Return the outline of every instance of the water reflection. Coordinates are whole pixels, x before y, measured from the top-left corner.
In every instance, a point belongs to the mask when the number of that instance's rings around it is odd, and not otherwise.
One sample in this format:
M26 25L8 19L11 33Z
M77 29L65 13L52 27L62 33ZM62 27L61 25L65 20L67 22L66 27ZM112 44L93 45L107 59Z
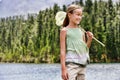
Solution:
M0 64L0 80L61 80L61 77L60 64ZM89 66L88 64L86 76L87 80L120 80L119 73L120 75L120 64L90 64Z

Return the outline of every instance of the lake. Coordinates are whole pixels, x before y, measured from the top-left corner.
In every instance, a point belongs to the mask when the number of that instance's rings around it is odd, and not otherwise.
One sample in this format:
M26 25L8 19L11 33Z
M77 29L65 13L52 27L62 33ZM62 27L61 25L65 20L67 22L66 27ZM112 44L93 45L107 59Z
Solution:
M61 77L61 73L60 64L23 64L19 63L21 64L13 63L1 63L0 66L0 80L62 80ZM110 64L90 64L87 66L86 79L87 80L120 80L120 64L118 63L114 63Z

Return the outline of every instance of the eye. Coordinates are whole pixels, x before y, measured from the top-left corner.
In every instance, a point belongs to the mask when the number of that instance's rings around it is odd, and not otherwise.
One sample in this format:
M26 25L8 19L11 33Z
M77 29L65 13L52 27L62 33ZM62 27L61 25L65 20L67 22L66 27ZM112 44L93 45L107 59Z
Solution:
M78 13L77 16L81 16L83 15Z
M77 14L75 15L82 16L82 14L80 13L75 13Z

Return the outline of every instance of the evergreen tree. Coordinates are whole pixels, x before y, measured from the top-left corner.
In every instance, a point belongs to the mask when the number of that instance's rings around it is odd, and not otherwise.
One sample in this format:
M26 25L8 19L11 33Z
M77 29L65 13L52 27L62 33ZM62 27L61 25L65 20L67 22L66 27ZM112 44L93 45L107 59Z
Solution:
M66 11L66 5L63 5L63 11L67 12Z
M86 0L85 3L85 10L84 8L85 12L87 12L89 15L92 11L92 4L93 6L92 0Z
M81 6L84 6L83 0L80 0L79 3Z
M42 10L37 14L28 14L27 18L24 17L26 16L22 16L22 15L4 18L0 18L0 54L1 52L0 57L1 61L6 62L31 62L38 63L45 62L49 63L58 62L60 61L59 57L60 51L60 45L59 41L60 41L59 37L60 33L60 27L58 27L55 23L55 16L57 12L61 10L66 11L66 5L63 5L62 9L57 5L59 4L56 4L52 7L44 9L46 10ZM112 0L108 0L108 2L104 2L103 0L98 0L100 1L95 0L92 4L92 0L86 0L84 5L83 0L79 0L79 2L77 1L73 3L80 5L85 8L84 9L83 14L84 16L80 24L86 31L88 30L92 32L93 32L94 36L106 45L105 49L95 41L93 40L90 50L91 63L92 62L120 62L120 36L119 32L120 32L120 6L120 2L117 3L113 5L113 4Z

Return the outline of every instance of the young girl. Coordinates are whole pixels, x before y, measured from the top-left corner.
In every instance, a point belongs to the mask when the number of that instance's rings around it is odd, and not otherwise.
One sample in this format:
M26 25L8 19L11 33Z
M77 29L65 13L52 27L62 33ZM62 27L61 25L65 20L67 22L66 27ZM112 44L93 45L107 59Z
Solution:
M89 49L92 41L93 35L91 32L86 32L87 36L87 42L85 39L85 34L82 30L82 29L79 28L78 25L80 22L82 18L82 8L80 6L76 5L70 5L67 10L66 18L65 19L63 23L63 27L60 32L60 58L61 62L62 78L64 80L85 80L85 72L86 66L89 60Z

